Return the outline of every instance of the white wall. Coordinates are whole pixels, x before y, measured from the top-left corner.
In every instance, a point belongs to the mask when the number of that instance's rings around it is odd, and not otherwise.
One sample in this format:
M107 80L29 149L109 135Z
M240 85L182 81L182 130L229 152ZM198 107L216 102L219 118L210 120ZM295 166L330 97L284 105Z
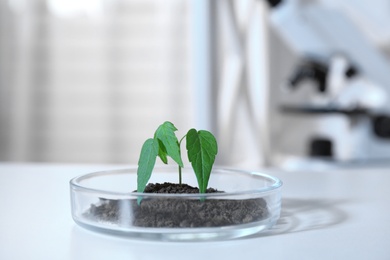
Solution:
M152 0L72 1L38 0L12 1L0 0L0 97L0 161L98 162L136 163L143 141L152 136L157 126L167 120L171 121L183 131L193 126L194 120L191 94L190 17L189 2L173 0L165 1Z

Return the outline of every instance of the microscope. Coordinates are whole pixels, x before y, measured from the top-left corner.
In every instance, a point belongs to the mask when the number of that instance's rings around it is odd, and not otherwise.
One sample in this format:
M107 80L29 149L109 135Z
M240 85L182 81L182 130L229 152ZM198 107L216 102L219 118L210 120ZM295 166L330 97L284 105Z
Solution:
M305 166L323 167L361 163L384 163L390 159L390 60L381 49L372 42L367 35L345 11L327 6L317 1L279 1L270 1L269 18L269 61L270 69L267 112L268 116L267 133L269 142L266 155L268 164L284 168L295 169Z

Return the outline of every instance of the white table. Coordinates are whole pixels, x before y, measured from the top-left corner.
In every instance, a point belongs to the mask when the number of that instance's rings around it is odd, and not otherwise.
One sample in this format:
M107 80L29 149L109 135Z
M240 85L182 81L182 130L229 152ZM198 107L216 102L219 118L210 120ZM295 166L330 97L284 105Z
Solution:
M155 242L122 238L91 232L76 225L71 218L69 198L69 180L73 177L92 171L122 168L127 166L109 165L8 164L0 162L0 259L165 259L226 259L377 259L390 259L390 168L366 168L320 172L273 173L284 181L282 216L276 226L266 234L254 237L229 241L187 243L169 242Z

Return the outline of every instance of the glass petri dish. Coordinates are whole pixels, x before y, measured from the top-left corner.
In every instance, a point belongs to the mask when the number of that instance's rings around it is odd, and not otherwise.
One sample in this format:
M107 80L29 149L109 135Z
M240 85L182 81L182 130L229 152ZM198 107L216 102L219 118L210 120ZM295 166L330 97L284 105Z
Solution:
M275 224L280 216L281 206L281 192L282 182L275 177L259 172L214 167L210 177L209 186L220 191L213 193L178 194L140 193L134 191L137 186L137 167L132 168L91 173L74 178L70 182L71 203L72 217L77 224L89 230L122 236L154 240L185 241L221 240L238 238L253 235L269 229ZM170 166L156 166L149 183L178 183L178 169ZM191 168L182 168L183 183L197 187L196 177Z

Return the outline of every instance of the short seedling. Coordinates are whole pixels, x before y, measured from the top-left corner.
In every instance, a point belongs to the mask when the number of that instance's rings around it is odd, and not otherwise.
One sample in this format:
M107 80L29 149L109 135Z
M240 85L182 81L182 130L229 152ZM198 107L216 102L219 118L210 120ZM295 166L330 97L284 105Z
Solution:
M179 174L179 184L167 183L162 190L153 188L161 185L150 185L151 190L161 193L166 193L187 190L193 193L194 187L182 184L181 172L183 165L180 146L182 142L186 140L187 155L196 176L200 193L227 193L213 189L207 189L209 179L218 149L215 137L209 131L191 129L179 141L175 134L176 128L171 122L164 122L155 132L154 137L146 140L142 147L137 170L137 191L144 194L137 194L137 200L127 198L119 199L101 198L97 204L92 204L86 215L93 221L97 220L100 228L106 222L111 223L104 229L110 229L114 226L115 231L120 229L121 235L123 226L127 231L129 226L139 228L139 233L156 234L160 237L165 231L158 232L152 231L158 228L185 228L184 237L193 237L185 234L194 234L187 229L200 228L217 228L216 234L227 227L237 229L242 223L244 230L249 225L254 226L258 223L264 225L260 221L269 217L267 202L262 198L256 196L252 198L244 198L240 195L235 199L224 196L212 196L214 199L208 199L202 195L180 196L176 194L172 196L160 196L156 194L149 196L146 186L149 181L158 156L166 165L169 157L178 164ZM154 229L142 231L144 227ZM194 230L195 234L199 234L199 230ZM243 177L240 172L239 177Z
M168 164L168 156L172 158L178 165L179 179L179 184L182 184L182 177L181 170L184 166L181 157L181 151L180 147L184 137L186 140L186 146L188 158L191 164L197 179L200 193L206 193L211 171L218 151L216 139L211 133L205 130L200 130L190 129L185 136L180 139L180 142L174 133L178 129L170 122L165 122L159 126L154 135L154 138L150 138L145 141L142 147L138 163L137 178L137 192L143 192L151 176L158 155L164 164Z

